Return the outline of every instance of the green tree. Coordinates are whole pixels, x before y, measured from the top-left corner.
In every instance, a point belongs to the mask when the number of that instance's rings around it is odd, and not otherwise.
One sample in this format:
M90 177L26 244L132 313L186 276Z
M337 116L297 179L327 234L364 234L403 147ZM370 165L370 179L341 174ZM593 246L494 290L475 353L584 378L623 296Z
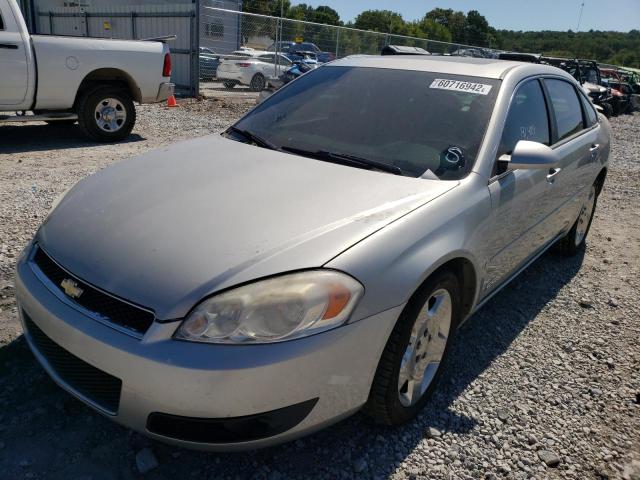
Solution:
M365 30L372 30L377 32L401 34L406 30L406 25L401 15L398 13L387 10L368 10L361 13L356 17L354 25L355 28Z
M338 12L330 7L326 6L319 6L315 8L314 17L314 22L321 23L331 25L342 25Z
M291 7L291 0L244 0L242 3L243 10L244 12L275 16L280 16L281 8L283 9L285 16L289 11Z
M467 17L463 12L450 9L436 8L426 13L424 20L423 21L431 20L445 27L450 32L452 41L456 43L465 43L466 39L466 34L465 30L467 23Z
M477 46L489 46L489 24L485 17L475 10L472 10L467 13L465 31L465 43Z
M452 42L452 35L447 27L425 16L418 24L423 36L428 39L446 42Z

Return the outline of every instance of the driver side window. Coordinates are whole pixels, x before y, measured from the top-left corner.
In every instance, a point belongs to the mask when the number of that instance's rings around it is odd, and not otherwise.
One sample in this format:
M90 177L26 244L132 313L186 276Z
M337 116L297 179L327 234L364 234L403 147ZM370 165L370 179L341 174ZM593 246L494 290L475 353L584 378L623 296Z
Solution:
M540 84L538 80L530 80L519 87L514 96L510 105L498 152L498 158L504 154L511 154L518 141L522 140L535 141L550 146L550 134L549 121L545 99ZM495 174L502 174L499 164L505 162L496 162L497 166Z

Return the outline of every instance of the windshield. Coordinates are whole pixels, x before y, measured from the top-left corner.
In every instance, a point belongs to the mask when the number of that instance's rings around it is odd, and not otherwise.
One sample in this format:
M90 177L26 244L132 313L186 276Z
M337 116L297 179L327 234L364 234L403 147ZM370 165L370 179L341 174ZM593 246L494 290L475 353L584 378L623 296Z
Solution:
M499 88L500 80L408 70L332 66L319 68L304 75L266 100L235 125L236 129L249 132L279 149L318 158L317 153L355 157L391 167L404 175L416 177L425 176L449 180L463 178L471 170L484 135Z

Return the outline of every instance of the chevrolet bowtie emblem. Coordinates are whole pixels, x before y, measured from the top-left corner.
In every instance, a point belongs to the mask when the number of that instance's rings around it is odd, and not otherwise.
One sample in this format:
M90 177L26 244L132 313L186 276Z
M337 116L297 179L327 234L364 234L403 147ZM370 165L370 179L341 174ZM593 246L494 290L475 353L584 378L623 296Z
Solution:
M79 288L77 283L69 278L65 278L60 285L66 294L70 297L75 299L80 297L83 293L83 289Z

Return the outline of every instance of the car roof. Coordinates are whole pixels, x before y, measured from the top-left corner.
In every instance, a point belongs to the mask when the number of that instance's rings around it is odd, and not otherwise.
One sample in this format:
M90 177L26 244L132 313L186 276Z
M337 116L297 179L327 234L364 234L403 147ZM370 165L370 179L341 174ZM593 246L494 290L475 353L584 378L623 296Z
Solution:
M531 71L533 66L538 73L548 73L556 75L560 72L567 74L556 67L531 63L496 59L433 55L413 55L407 56L399 55L376 56L372 55L355 55L331 62L328 66L345 66L412 70L439 73L447 73L457 75L465 75L488 78L501 79L510 71L519 68Z

